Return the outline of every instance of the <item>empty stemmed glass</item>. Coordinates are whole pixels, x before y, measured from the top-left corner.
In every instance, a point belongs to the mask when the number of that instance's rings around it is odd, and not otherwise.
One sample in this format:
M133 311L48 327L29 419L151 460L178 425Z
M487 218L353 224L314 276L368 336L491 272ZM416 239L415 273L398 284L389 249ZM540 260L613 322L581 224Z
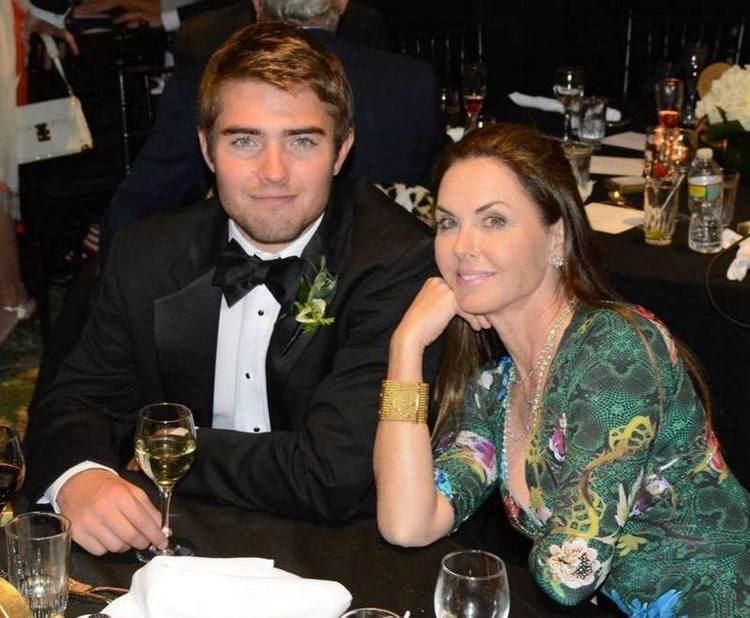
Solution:
M443 558L434 594L434 610L437 618L471 618L475 617L490 618L507 618L510 608L510 595L507 574L503 561L491 553L479 550L466 550L449 553Z
M584 90L584 73L581 67L565 66L557 69L555 75L553 86L553 92L557 99L562 103L564 112L563 140L567 140L571 139L573 106L583 96Z
M22 486L25 475L25 464L19 437L13 428L6 426L0 426L0 513L5 508Z
M163 550L152 545L147 549L136 553L140 561L147 562L157 555L193 555L193 549L184 541L179 542L173 538L169 524L171 496L175 484L187 471L193 462L196 445L196 431L191 411L183 405L171 403L159 403L146 406L140 411L135 439L135 452L140 467L146 475L154 481L160 491L162 528L168 539L168 544Z
M462 90L464 105L467 115L467 129L470 130L476 127L477 120L482 109L486 93L486 70L484 65L480 62L465 63L463 67L462 86Z

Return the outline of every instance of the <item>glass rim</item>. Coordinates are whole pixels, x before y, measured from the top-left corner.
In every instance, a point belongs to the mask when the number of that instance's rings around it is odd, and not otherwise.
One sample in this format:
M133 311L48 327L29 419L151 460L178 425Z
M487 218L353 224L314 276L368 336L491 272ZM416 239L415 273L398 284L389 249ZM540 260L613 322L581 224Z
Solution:
M355 608L347 611L346 613L342 614L341 618L347 618L354 615L358 612L372 611L383 612L386 614L395 618L400 618L399 614L390 610L385 609L376 607L363 607L359 608Z
M71 530L71 522L69 518L59 513L52 513L41 511L30 511L17 515L4 526L6 537L21 538L26 540L37 541L49 540L64 536L69 535ZM63 526L61 531L51 534L36 535L28 534L22 534L13 529L24 520L35 518L40 518L57 520Z
M139 418L152 420L158 422L172 422L186 418L192 417L192 413L191 409L184 405L179 403L169 402L163 401L165 402L155 402L144 406L140 408L138 414ZM167 406L176 410L179 414L173 419L160 419L148 416L149 409L166 408Z
M507 570L504 561L498 556L488 551L477 549L466 549L464 550L456 550L445 555L441 560L441 569L456 577L471 581L481 581L493 579L507 575ZM493 563L497 565L498 569L496 573L488 575L466 575L458 572L446 565L447 561L461 554L467 554L482 555L490 559Z

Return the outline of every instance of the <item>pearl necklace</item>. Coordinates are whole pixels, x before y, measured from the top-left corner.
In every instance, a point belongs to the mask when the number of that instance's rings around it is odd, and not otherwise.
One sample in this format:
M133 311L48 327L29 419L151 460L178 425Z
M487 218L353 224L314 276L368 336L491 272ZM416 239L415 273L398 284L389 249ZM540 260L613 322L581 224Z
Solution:
M511 365L508 383L504 427L505 436L513 442L518 442L528 436L535 425L542 402L546 373L554 357L557 341L563 324L574 311L576 304L576 300L570 300L558 313L547 335L542 349L525 379L517 379L517 372L515 362ZM517 435L511 430L510 422L513 388L513 384L522 384L528 382L535 374L534 394L531 400L526 402L529 413L521 435Z

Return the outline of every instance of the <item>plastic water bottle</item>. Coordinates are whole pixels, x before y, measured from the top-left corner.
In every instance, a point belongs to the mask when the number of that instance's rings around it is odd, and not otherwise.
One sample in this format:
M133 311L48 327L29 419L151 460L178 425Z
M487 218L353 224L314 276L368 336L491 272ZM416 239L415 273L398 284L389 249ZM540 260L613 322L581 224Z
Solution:
M688 176L688 201L691 214L689 223L688 242L690 248L695 251L703 253L715 253L721 251L722 219L722 170L713 159L713 153L711 148L699 148L690 168Z

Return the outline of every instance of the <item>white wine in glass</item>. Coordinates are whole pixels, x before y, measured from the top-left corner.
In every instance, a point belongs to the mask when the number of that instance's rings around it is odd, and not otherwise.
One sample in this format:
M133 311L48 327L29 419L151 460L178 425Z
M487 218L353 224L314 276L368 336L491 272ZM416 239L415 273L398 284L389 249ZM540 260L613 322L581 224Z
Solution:
M563 104L564 116L563 139L567 141L571 138L572 122L572 109L575 103L582 98L584 91L584 74L582 68L566 66L567 67L561 67L556 70L553 86L553 92L557 99Z
M437 618L508 618L510 607L510 595L507 574L503 561L493 554L479 550L464 550L450 553L443 558L434 594L434 610Z
M152 545L147 549L136 553L141 561L146 562L158 555L191 555L195 552L185 541L178 542L172 537L169 522L172 491L177 481L187 472L193 461L197 444L195 427L191 411L187 407L172 403L160 403L147 406L140 411L135 440L135 452L140 468L159 487L161 506L162 528L168 539L168 544L163 550Z

